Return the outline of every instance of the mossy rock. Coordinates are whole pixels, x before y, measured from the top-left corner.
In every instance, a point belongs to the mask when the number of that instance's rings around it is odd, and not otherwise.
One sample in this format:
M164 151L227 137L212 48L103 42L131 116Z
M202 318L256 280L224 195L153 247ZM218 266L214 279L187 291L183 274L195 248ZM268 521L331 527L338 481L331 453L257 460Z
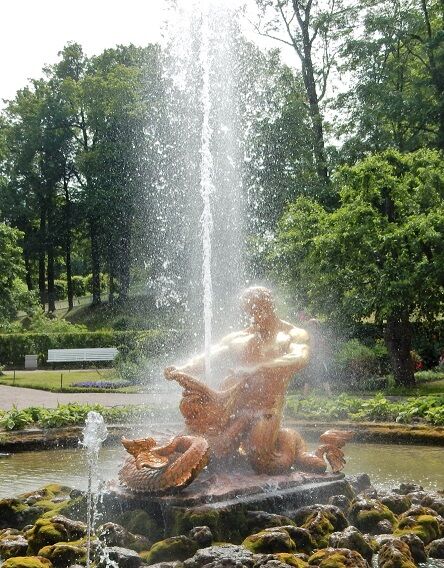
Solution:
M399 515L409 510L412 505L411 499L406 495L391 494L381 498L381 503L388 507L395 515Z
M270 513L263 511L246 511L248 529L251 534L257 533L267 528L295 525L295 523L287 516Z
M86 548L72 543L65 543L59 542L59 543L43 547L39 552L39 556L49 559L56 568L66 568L72 564L83 563L86 561Z
M22 557L17 557L11 558L7 560L2 564L1 563L1 568L52 568L52 562L46 558L39 556L24 556Z
M328 546L329 537L333 532L343 530L348 526L348 522L343 513L339 508L333 505L321 505L317 504L300 508L292 514L292 519L299 526L301 526L309 531L317 547L322 548Z
M200 526L208 526L216 541L239 543L248 535L248 525L247 512L243 506L215 509L205 507L192 509L172 508L169 512L169 517L167 521L168 531L171 536L183 534L187 534L191 529Z
M38 519L35 524L26 534L29 544L29 552L35 553L45 546L55 544L59 542L71 542L76 541L81 538L86 534L86 525L81 522L72 520L60 515L51 517L51 519L43 518Z
M6 498L0 500L0 529L9 528L21 529L26 525L34 523L43 512L43 510L36 506L29 506L22 500L18 498Z
M436 517L429 514L423 514L415 517L406 516L401 518L397 529L394 534L398 536L409 534L414 534L420 538L426 546L432 541L438 539L441 535L440 526Z
M37 553L42 548L47 545L55 544L58 542L64 542L68 540L68 534L65 528L61 525L54 526L50 519L44 519L42 518L37 520L33 527L28 531L27 531L25 536L28 540L30 553Z
M243 546L255 554L270 554L296 551L296 545L286 530L271 529L267 531L262 531L258 533L248 536L242 543Z
M292 553L279 553L275 555L278 560L283 563L296 568L307 568L308 564L306 561Z
M316 566L320 568L368 568L367 562L358 552L347 549L339 548L326 548L318 551L310 557L308 562L309 566Z
M324 512L320 511L309 516L301 527L307 529L316 545L317 548L327 547L330 536L335 530L330 518L329 515Z
M13 529L8 530L0 531L0 555L3 559L7 559L11 557L22 556L27 553L28 543L24 536Z
M367 561L371 562L372 557L374 552L372 547L364 536L356 527L351 526L340 532L335 532L330 536L329 545L334 548L345 548L359 552Z
M137 509L135 510L127 511L117 517L117 522L125 528L131 533L146 536L152 541L160 539L163 535L163 527L151 516L145 511L141 509Z
M87 498L86 494L83 494L74 498L67 497L65 500L59 502L53 503L51 507L41 516L44 518L52 518L55 514L62 515L74 520L82 520L86 518L87 512ZM48 503L48 502L44 500L44 505ZM37 507L40 502L36 502Z
M148 552L141 552L140 556L145 563L149 565L164 562L179 560L184 560L193 556L197 552L198 548L197 543L184 535L178 535L155 543Z
M416 565L411 554L409 546L404 542L398 539L394 539L389 541L382 546L379 552L378 563L379 568L415 568Z
M349 516L352 524L362 531L374 534L377 533L377 525L379 521L388 520L395 527L397 523L397 519L391 510L380 501L373 499L355 501L352 505Z

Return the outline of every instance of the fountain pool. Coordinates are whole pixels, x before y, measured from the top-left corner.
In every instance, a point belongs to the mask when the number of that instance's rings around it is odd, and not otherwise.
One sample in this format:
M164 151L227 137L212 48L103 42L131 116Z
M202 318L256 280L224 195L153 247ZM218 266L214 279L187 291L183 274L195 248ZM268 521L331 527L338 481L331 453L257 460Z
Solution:
M364 472L368 473L375 486L383 488L393 487L407 481L422 485L429 490L444 490L443 448L439 447L411 445L350 443L347 446L347 464L344 472L351 475ZM72 448L18 453L0 459L0 497L7 497L35 489L48 483L63 481L65 485L81 489L87 489L87 460L84 450ZM102 448L99 458L99 469L102 479L107 480L117 477L117 472L125 452L123 446Z

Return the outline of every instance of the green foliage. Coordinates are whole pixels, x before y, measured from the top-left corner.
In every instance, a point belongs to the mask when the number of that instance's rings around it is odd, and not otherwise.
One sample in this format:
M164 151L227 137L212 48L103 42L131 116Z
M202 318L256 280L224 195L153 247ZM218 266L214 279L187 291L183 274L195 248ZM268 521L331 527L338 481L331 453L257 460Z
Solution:
M54 409L35 407L19 410L15 407L9 411L3 413L0 417L0 426L8 430L19 430L31 425L46 428L54 428L66 426L71 426L84 424L88 412L93 411L99 412L104 418L107 423L125 422L140 419L149 411L149 407L141 405L137 406L106 407L97 404L75 404L61 405Z
M72 278L73 294L77 297L82 297L86 295L87 291L87 286L86 277L85 277L78 275L74 275Z
M60 332L0 334L0 358L6 365L22 365L26 354L37 353L41 362L46 361L48 349L56 349L108 347L124 347L130 351L138 352L142 356L148 357L164 352L174 340L176 333L160 330L148 330L144 331L122 331L80 332Z
M54 281L55 293L55 299L59 301L59 300L63 300L67 298L67 283L65 280L57 279Z
M302 399L292 396L287 399L287 414L293 418L300 419L333 421L342 420L409 423L421 421L437 426L444 426L444 395L425 396L413 398L402 401L390 401L380 393L369 399L364 399L341 394L336 400L312 396Z
M29 319L27 325L27 331L35 333L76 333L87 332L86 326L79 324L74 324L65 319L59 319L48 315L41 309L37 309Z
M21 279L24 275L24 264L22 256L22 250L20 246L20 239L24 236L21 232L8 226L4 223L0 223L0 328L8 323L15 318L19 309L28 309L34 303L32 294L29 293Z

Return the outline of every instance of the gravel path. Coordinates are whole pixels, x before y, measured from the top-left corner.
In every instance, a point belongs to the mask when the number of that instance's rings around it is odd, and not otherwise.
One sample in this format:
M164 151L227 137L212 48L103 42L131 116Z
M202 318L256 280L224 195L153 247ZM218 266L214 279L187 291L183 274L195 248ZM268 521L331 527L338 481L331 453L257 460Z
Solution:
M150 404L158 406L169 406L177 400L178 404L180 393L179 389L174 392L148 393L141 394L137 393L56 393L34 389L15 387L0 385L0 409L7 410L11 409L13 405L20 409L32 406L41 406L49 408L54 408L61 404L65 404L75 402L81 403L100 404L106 406L112 406L134 404Z

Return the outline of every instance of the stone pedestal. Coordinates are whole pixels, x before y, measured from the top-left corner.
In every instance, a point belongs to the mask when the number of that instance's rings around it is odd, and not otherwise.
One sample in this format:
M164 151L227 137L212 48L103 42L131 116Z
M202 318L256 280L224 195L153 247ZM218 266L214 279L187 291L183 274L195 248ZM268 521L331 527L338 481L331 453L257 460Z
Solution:
M128 512L133 511L136 516L143 510L157 524L162 526L163 537L186 533L195 526L206 525L210 527L216 540L235 542L244 539L246 528L247 511L261 511L291 516L291 512L302 506L315 503L325 503L330 496L338 494L350 495L350 487L342 474L314 474L298 472L275 476L257 475L251 472L217 473L203 472L200 477L187 488L175 494L162 496L154 496L133 492L120 486L115 482L110 483L108 493L104 496L103 503L108 518L111 511L116 519L119 514L128 517Z

